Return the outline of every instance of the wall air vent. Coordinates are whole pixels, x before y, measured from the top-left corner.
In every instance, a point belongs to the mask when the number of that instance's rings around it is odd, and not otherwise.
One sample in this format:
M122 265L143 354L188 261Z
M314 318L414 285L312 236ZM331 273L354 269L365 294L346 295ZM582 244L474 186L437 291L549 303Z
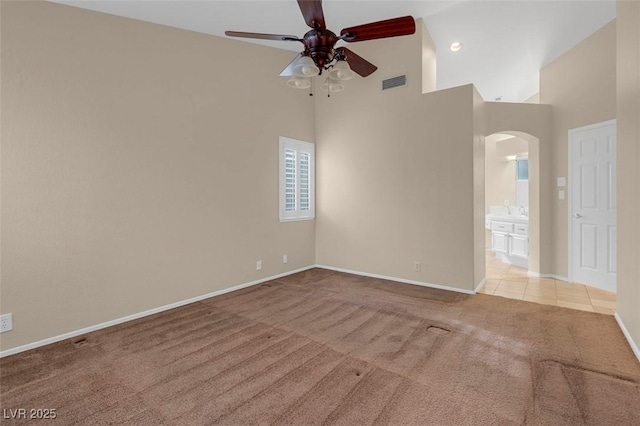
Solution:
M399 87L403 87L407 86L407 80L406 75L401 75L399 76L393 77L386 79L382 81L382 90L386 90Z

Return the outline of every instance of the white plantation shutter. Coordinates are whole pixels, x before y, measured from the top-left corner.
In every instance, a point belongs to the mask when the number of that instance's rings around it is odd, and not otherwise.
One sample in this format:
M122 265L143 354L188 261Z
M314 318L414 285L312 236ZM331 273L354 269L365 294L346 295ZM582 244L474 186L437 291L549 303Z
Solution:
M314 144L288 138L280 137L280 221L309 220L315 217L314 201Z
M285 211L295 211L296 203L296 151L287 148L285 151Z
M300 184L299 189L299 206L301 211L308 211L310 208L310 191L309 189L310 185L309 168L310 154L306 152L301 152L299 158L300 156L299 165L299 180Z

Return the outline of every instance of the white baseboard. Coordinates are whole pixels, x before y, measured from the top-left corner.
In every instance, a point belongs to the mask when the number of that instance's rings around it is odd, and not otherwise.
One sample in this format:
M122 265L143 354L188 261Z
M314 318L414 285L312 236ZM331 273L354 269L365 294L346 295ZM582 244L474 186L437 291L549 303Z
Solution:
M633 352L637 358L640 363L640 350L636 343L633 340L630 334L624 325L621 318L620 317L617 312L616 312L614 316L619 326L630 346Z
M325 269L357 275L388 280L408 284L444 290L468 294L475 294L475 290L469 290L436 284L429 283L418 281L405 279L358 271L317 264L315 267Z
M569 278L561 276L554 274L542 274L535 272L532 271L528 271L528 275L532 277L539 278L551 278L562 281L569 282L570 282Z
M447 286L393 277L316 264L242 284L166 305L84 328L17 347L8 349L0 352L0 358L12 355L29 350L102 329L165 311L209 298L217 296L279 278L315 268L321 268L341 272L399 282L414 285L445 290L467 294L476 294L486 283L486 278L481 281L474 291ZM617 313L614 316L633 352L640 363L640 350L634 341ZM565 278L550 274L538 274L529 272L530 276L547 277L569 281Z
M554 274L540 274L532 271L528 271L528 275L532 277L543 278L551 278L569 283L574 283L567 277L561 276ZM593 284L589 284L589 286L616 293L616 289L607 287Z
M199 296L169 304L142 312L130 315L84 328L41 340L17 347L8 349L0 352L0 358L43 346L88 333L158 313L179 307L202 300L245 288L275 279L312 269L316 265L312 265L291 271L259 279L251 282L245 283Z

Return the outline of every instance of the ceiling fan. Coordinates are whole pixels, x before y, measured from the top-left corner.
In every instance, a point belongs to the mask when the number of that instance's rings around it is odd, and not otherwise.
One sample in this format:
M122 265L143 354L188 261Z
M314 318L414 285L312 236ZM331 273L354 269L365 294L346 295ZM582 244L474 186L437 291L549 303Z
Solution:
M365 78L376 71L377 67L345 47L334 47L338 41L355 42L407 35L415 33L415 22L412 16L408 16L385 20L342 29L339 36L326 28L322 5L322 0L297 0L299 6L306 23L311 29L302 38L292 35L268 34L231 31L225 31L226 36L270 40L301 42L304 46L304 50L281 72L280 76L291 76L295 77L287 84L297 88L307 88L311 85L309 77L316 75L321 75L324 70L328 70L329 77L334 80L347 80L353 77L352 71ZM329 90L334 91L329 80L328 85Z

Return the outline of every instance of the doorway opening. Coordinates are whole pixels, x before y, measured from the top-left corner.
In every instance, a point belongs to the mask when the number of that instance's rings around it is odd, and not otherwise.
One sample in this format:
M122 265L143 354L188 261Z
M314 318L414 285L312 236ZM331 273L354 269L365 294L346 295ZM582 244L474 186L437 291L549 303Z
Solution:
M485 214L486 282L479 293L550 305L614 315L615 311L615 293L579 283L568 282L550 277L540 276L540 155L538 138L522 132L501 132L485 137Z
M529 141L521 137L507 134L492 134L485 139L485 245L488 251L497 259L503 263L518 266L526 272L529 266L529 211L530 207L529 198Z

